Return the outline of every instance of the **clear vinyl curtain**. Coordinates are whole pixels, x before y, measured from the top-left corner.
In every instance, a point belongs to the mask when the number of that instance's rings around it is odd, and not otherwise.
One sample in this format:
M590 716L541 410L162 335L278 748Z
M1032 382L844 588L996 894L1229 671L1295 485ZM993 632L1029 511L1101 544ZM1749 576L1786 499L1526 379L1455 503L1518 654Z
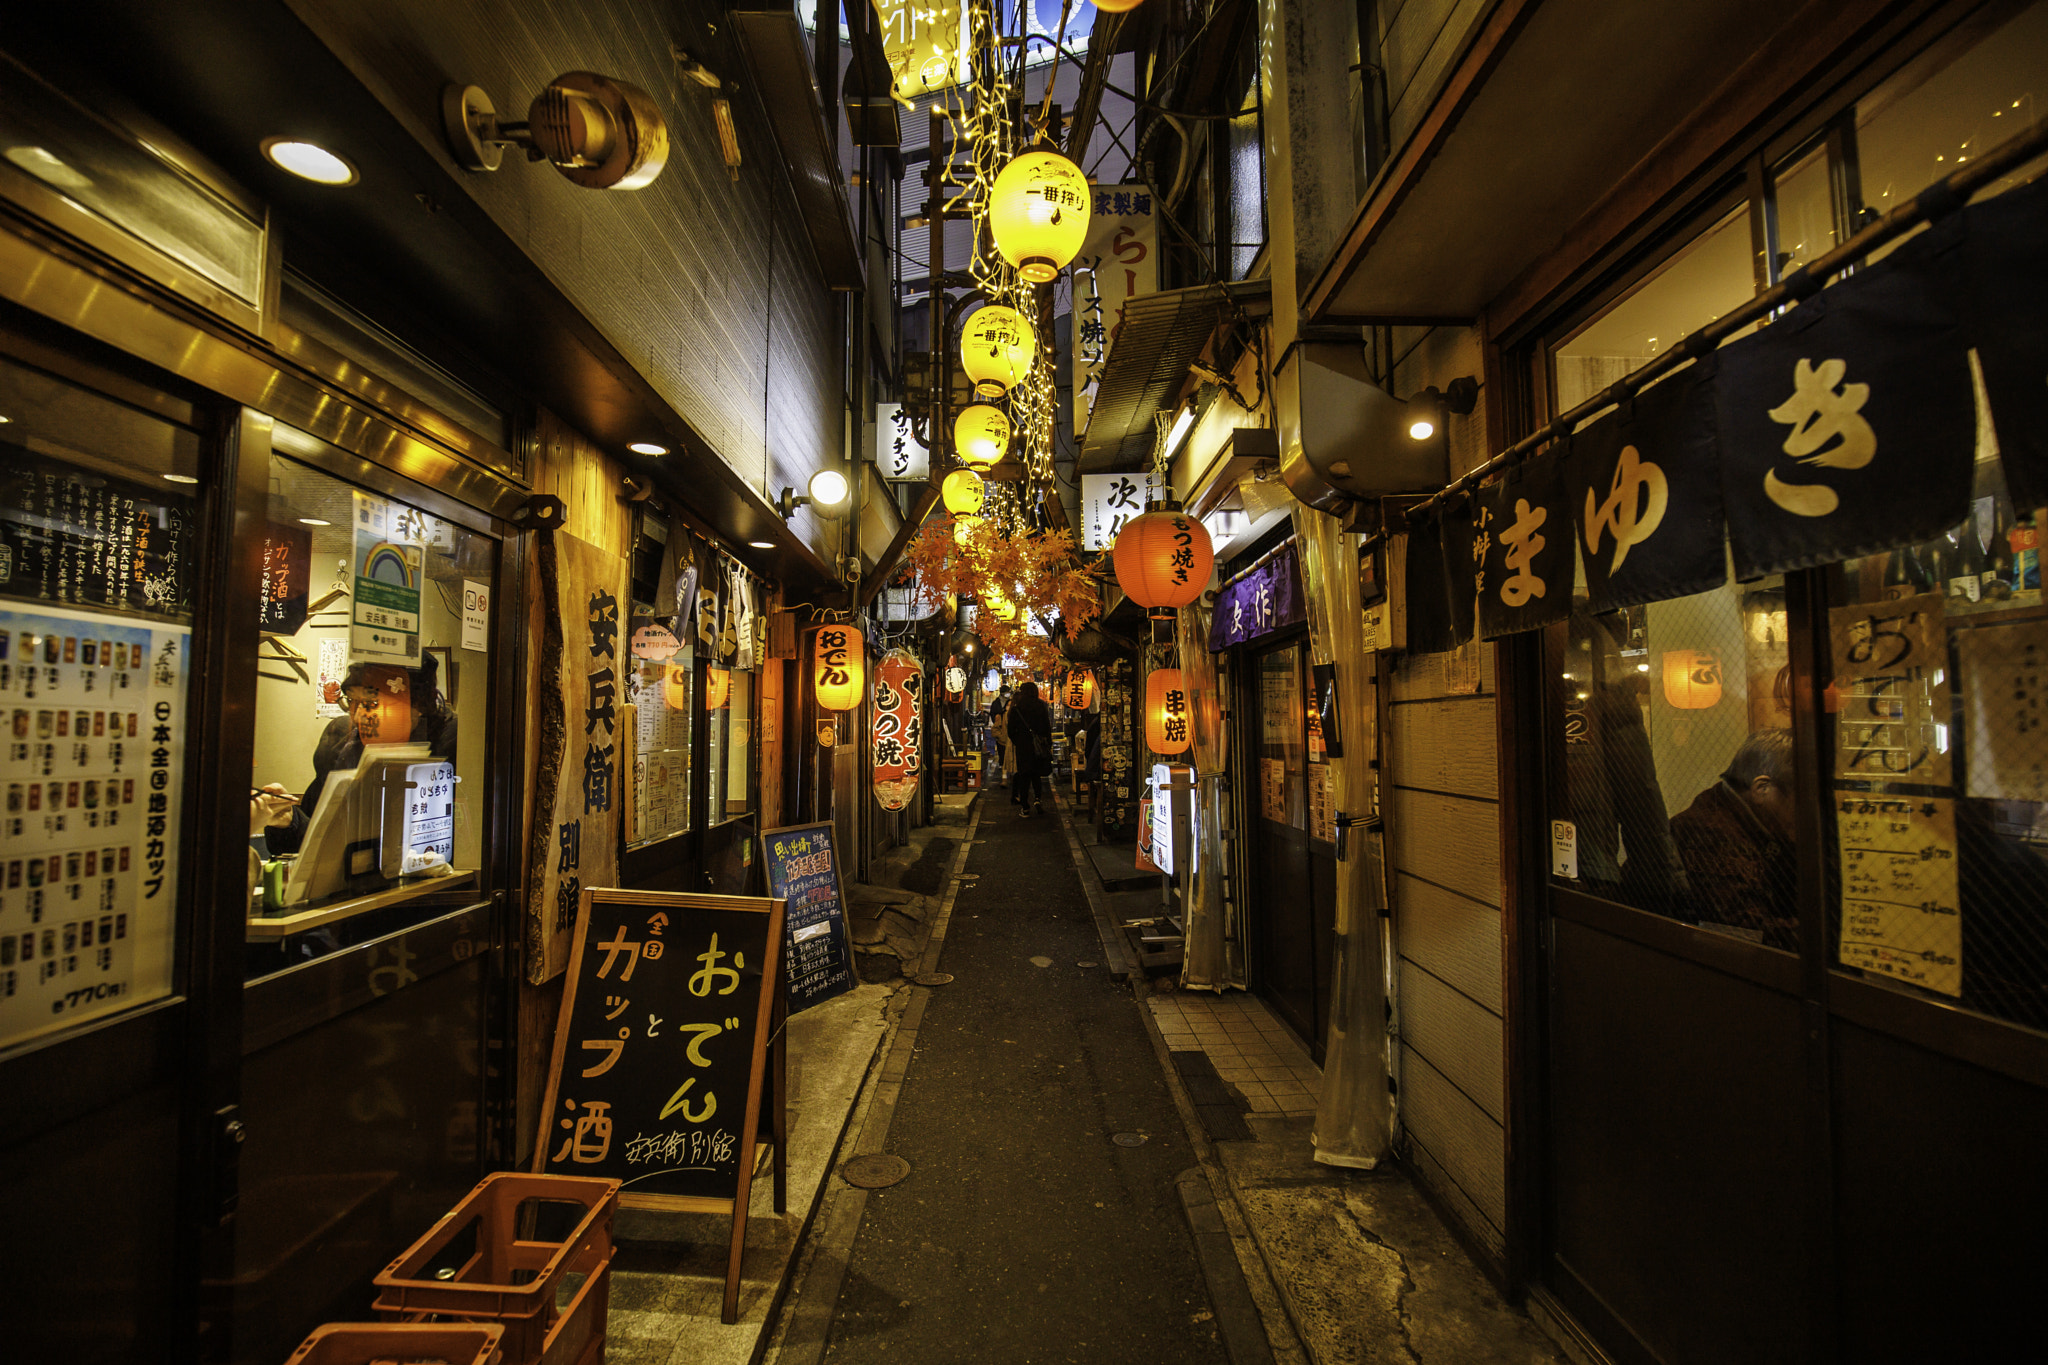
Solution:
M1177 620L1177 644L1183 683L1190 698L1190 758L1198 779L1193 797L1196 844L1195 868L1185 906L1182 987L1196 989L1244 988L1246 981L1242 940L1222 892L1226 863L1222 840L1228 749L1216 659L1207 648L1214 608L1197 604L1181 607Z
M1333 809L1356 823L1341 835L1347 855L1336 862L1335 944L1323 1084L1313 1136L1316 1160L1337 1166L1372 1167L1388 1154L1391 1118L1387 1079L1384 954L1381 928L1384 888L1378 840L1367 833L1365 822L1371 811L1377 741L1371 658L1364 645L1356 559L1358 539L1345 535L1334 518L1297 502L1292 511L1314 663L1334 666L1342 755L1329 758Z

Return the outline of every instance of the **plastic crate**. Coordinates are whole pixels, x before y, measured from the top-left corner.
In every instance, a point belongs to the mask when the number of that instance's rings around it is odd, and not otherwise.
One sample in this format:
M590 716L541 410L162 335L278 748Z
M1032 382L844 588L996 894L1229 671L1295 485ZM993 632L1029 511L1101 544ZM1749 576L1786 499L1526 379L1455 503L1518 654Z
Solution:
M504 1327L495 1323L417 1324L367 1323L339 1323L317 1327L287 1360L287 1365L423 1365L501 1365Z
M375 1278L377 1311L392 1320L458 1319L496 1322L504 1327L504 1365L584 1365L603 1360L608 1313L609 1271L613 1252L611 1229L621 1186L617 1180L503 1172L487 1177L418 1241ZM566 1236L559 1241L523 1237L522 1219L538 1219L543 1205L570 1205L571 1211L556 1210L558 1219L580 1210Z

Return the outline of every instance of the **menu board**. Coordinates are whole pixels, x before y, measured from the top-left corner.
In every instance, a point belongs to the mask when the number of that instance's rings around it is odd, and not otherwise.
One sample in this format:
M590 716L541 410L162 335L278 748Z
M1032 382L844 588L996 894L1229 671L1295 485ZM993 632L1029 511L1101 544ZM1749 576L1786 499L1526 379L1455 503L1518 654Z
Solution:
M6 813L0 828L0 1048L170 993L175 934L189 631L127 618L52 608L40 611L0 609L0 715L6 718L6 746L0 766Z
M308 620L312 553L312 540L309 528L271 523L265 529L258 609L258 626L262 632L294 636Z
M792 1014L855 988L841 876L836 854L833 823L826 822L768 830L761 835L769 896L786 902L786 945L788 1012Z
M782 906L757 898L594 889L582 893L535 1158L537 1172L616 1178L629 1198L732 1200L751 1172L766 1043L772 1031L773 997L763 986L775 977Z
M1944 598L1941 594L1923 594L1895 600L1830 609L1830 629L1837 703L1836 778L1920 783L1947 788L1952 782L1950 746L1940 737L1950 718Z
M443 760L405 765L401 800L385 800L386 829L382 841L381 872L385 877L396 878L452 865L456 776L454 765Z
M1954 800L1938 798L1837 793L1836 816L1842 879L1842 908L1839 952L1840 962L1953 996L1962 991L1962 940Z
M191 612L194 503L164 486L148 487L38 455L17 444L0 440L0 594L45 602L180 618Z

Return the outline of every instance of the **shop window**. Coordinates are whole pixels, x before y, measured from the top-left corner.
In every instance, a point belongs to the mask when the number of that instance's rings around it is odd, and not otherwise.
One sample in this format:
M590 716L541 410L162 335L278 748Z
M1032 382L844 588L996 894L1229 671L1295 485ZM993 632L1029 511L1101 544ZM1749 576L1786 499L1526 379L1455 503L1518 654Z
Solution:
M495 540L290 459L273 455L262 559L250 845L264 866L250 906L250 975L279 970L443 912L449 896L471 896L485 856L486 764L491 675L488 637L496 558Z
M1771 221L1773 230L1774 270L1768 277L1771 284L1833 249L1838 241L1827 151L1823 144L1793 158L1774 178Z
M707 748L710 783L710 824L749 814L754 702L756 675L750 671L724 668L710 670L714 678L724 676L707 689L707 703L712 705L707 716Z
M1300 650L1284 647L1262 654L1258 660L1259 712L1259 806L1262 819L1300 829L1308 827L1304 775L1307 769L1306 702L1299 669Z
M693 704L698 691L693 649L685 645L669 656L634 656L631 695L635 709L632 824L628 845L635 848L691 829L690 782L693 733ZM646 624L636 615L636 628L646 629Z
M7 728L0 767L6 802L0 832L0 1050L168 995L172 991L183 882L189 686L196 573L201 438L190 428L118 403L39 371L0 360L0 717Z

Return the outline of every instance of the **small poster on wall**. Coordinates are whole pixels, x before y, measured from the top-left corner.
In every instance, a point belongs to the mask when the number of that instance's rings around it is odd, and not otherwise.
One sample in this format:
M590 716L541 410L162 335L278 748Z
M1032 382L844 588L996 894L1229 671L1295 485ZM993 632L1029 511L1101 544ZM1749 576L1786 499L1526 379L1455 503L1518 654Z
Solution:
M354 581L351 644L356 657L388 660L414 667L418 666L424 519L412 509L383 498L357 491L353 493Z

